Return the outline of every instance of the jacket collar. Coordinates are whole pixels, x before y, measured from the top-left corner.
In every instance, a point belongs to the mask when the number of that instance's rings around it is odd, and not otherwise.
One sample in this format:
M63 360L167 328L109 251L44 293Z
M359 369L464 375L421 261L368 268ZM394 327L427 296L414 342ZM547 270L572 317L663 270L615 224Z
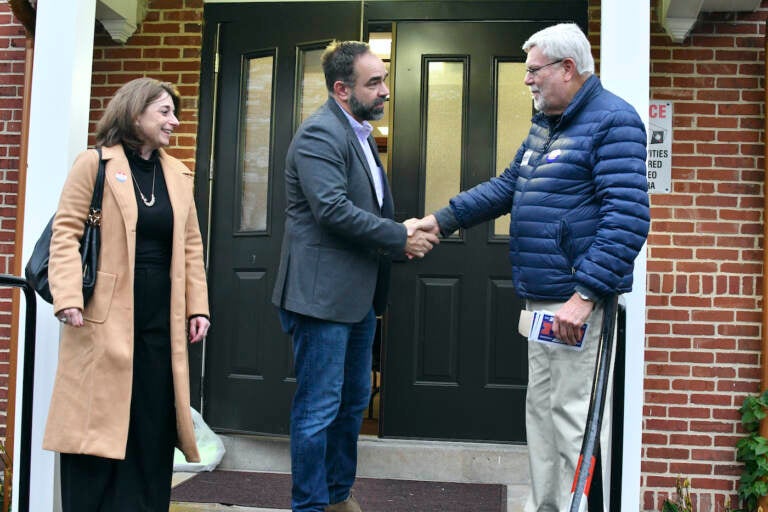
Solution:
M351 127L348 122L341 108L333 96L329 95L329 97L325 105L339 120L346 127L351 131L352 131Z
M594 95L598 94L603 90L601 82L597 76L593 74L586 80L568 105L563 113L559 116L559 120L554 124L564 125L569 123L570 121L578 112ZM549 119L556 116L548 116L540 112L534 116L533 121L541 125L550 126Z

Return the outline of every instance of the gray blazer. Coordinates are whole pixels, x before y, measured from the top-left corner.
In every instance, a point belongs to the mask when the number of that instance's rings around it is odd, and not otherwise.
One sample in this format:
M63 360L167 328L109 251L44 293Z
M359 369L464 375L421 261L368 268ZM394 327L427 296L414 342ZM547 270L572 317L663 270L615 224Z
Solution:
M403 253L407 237L406 228L392 219L394 210L391 193L384 177L384 206L379 207L370 170L357 138L342 110L332 97L326 102L302 124L291 142L286 159L285 180L287 201L285 227L280 263L272 300L275 305L293 312L325 320L350 323L362 320L373 305L378 315L385 309L389 283L390 256ZM371 136L368 141L378 164L381 165L374 140Z

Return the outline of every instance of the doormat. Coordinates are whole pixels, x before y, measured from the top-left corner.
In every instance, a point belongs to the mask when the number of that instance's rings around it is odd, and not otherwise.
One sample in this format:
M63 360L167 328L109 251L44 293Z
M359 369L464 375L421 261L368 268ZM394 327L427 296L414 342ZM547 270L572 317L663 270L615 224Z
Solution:
M365 512L506 512L506 486L498 484L475 484L386 479L357 478L352 492ZM177 502L212 503L263 508L290 509L291 476L286 474L216 470L199 474L172 488L171 500Z

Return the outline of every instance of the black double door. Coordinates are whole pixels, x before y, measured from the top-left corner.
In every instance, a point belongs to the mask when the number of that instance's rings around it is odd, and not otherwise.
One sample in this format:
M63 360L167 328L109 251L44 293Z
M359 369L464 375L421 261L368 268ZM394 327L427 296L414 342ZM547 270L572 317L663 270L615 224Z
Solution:
M290 341L282 332L270 297L279 260L285 206L282 173L286 150L297 125L326 95L317 56L331 39L361 39L361 2L259 3L207 5L201 97L201 126L210 123L198 153L198 172L210 162L210 180L198 179L198 202L211 202L200 210L208 215L209 283L214 327L198 360L193 357L193 375L202 374L199 392L206 422L218 431L287 434L290 403L294 387ZM521 303L511 283L503 220L456 233L421 261L395 263L389 311L382 319L382 381L380 435L398 437L524 442L524 400L527 371L527 344L516 332ZM526 37L551 21L426 21L425 8L430 6L436 19L449 3L478 18L477 5L491 4L497 13L501 2L368 2L365 15L393 20L392 95L388 169L398 220L424 215L449 197L495 175L513 156L520 139L508 140L507 123L517 123L524 131L530 119L530 100L522 86L523 55L521 46ZM539 10L527 6L530 13L552 9L552 2L540 2ZM583 2L566 2L571 12L578 12ZM447 154L456 155L447 166L440 164ZM546 20L552 12L537 15Z

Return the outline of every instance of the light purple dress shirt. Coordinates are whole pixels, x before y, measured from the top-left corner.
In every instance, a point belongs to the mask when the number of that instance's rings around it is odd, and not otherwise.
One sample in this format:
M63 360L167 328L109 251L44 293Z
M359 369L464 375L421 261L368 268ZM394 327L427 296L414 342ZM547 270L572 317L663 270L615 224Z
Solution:
M365 155L373 178L374 186L379 206L383 206L383 186L382 182L383 176L383 171L377 164L371 148L368 142L368 138L374 129L368 121L359 122L351 115L339 104L339 106L347 118L356 135L362 149Z

